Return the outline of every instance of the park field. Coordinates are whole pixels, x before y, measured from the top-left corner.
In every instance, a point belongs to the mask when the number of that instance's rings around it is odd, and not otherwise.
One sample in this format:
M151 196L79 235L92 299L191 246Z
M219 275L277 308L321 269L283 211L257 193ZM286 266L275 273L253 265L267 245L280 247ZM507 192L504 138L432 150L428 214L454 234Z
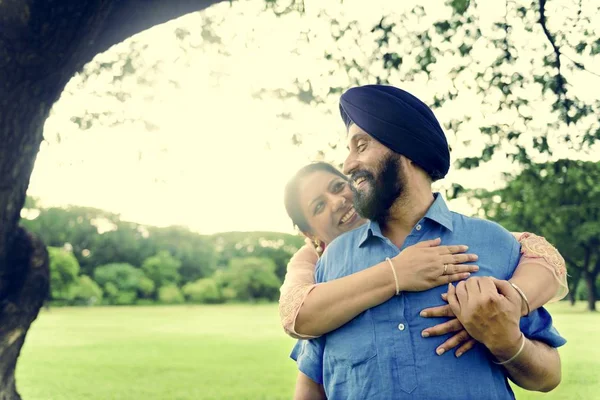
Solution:
M58 308L42 312L30 330L17 369L18 388L24 400L122 400L291 399L296 371L288 355L294 341L284 335L279 325L276 304L260 305ZM561 351L563 363L563 380L561 386L550 394L539 394L517 391L517 399L600 399L600 317L583 311L583 304L575 308L562 303L550 306L558 330L570 341Z

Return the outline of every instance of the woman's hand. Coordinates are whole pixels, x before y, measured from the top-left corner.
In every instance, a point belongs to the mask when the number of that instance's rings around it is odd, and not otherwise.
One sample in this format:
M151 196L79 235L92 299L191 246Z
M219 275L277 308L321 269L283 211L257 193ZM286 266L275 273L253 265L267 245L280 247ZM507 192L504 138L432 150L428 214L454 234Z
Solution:
M448 304L443 306L433 307L425 309L419 314L423 317L429 318L436 317L447 317L453 319L426 329L422 331L422 336L426 338L438 336L453 332L458 332L447 340L436 349L436 353L440 355L460 345L455 354L457 358L474 347L477 342L469 335L460 322L455 316ZM447 295L445 292L442 296L444 301L447 301Z
M440 246L441 238L424 241L408 247L392 259L398 278L401 291L422 291L453 282L467 279L471 273L479 270L477 265L465 265L464 263L476 261L478 257L474 254L462 254L469 250L467 246L462 245Z

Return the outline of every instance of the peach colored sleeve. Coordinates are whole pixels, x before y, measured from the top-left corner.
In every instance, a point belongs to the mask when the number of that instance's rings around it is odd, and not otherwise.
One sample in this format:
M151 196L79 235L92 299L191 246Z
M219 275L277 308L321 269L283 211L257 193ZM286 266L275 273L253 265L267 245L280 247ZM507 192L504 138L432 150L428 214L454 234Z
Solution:
M558 283L558 288L556 294L549 302L555 302L565 297L569 291L567 281L567 273L565 261L557 249L553 246L543 237L530 233L527 232L523 233L512 233L521 245L521 257L518 265L536 263L545 267L553 273Z
M279 311L281 322L285 332L292 337L299 339L310 339L315 336L302 335L295 332L295 324L297 316L307 296L316 285L314 279L315 267L318 260L318 256L313 246L307 238L306 244L296 252L287 265L287 272L282 286L280 290Z

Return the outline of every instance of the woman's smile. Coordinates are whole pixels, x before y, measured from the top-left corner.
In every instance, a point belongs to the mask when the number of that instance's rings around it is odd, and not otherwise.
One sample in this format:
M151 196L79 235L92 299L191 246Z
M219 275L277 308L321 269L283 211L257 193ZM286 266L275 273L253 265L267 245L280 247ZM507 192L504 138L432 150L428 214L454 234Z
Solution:
M339 226L346 225L350 225L354 222L355 222L358 217L358 215L355 210L354 207L350 207L350 208L341 218L339 222Z

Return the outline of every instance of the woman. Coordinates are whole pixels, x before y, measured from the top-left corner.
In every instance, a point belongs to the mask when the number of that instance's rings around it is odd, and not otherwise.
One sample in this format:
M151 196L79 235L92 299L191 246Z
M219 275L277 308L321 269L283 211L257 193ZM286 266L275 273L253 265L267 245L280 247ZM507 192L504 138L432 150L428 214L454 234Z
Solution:
M285 281L281 289L280 306L280 315L284 329L290 336L302 339L313 338L334 330L348 322L361 313L390 299L398 291L422 291L450 282L464 279L477 270L477 266L464 264L478 260L475 254L465 254L467 246L440 246L439 240L428 241L406 248L388 263L384 261L362 271L330 282L315 284L314 279L315 264L324 247L339 235L362 225L365 221L358 216L352 206L352 194L345 176L328 163L314 163L301 168L285 188L285 203L288 214L294 223L307 237L307 243L290 260ZM531 309L537 308L550 301L555 301L567 295L566 272L564 261L556 249L550 245L541 237L527 233L514 235L523 247L520 262L510 282L521 289L527 301L523 301L523 315L527 315ZM422 336L435 336L460 331L437 348L437 353L441 354L461 344L455 355L460 356L475 344L455 318L447 322L425 330ZM449 308L442 306L423 310L424 317L446 316ZM328 189L324 192L315 188L324 186L325 182ZM300 373L299 380L308 380L306 376Z

